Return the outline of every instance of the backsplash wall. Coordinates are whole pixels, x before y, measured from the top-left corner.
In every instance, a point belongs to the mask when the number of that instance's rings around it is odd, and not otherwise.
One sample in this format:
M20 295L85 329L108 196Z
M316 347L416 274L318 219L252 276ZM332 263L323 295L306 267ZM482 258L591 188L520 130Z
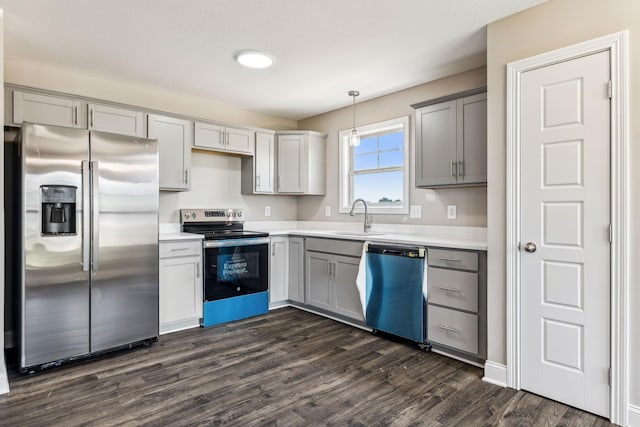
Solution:
M256 221L297 220L298 213L296 196L241 195L241 158L230 155L209 153L192 152L192 167L191 171L192 181L191 191L185 192L160 191L160 208L159 219L161 223L179 223L179 208L244 208L247 221ZM269 217L264 216L265 206L271 207L271 213Z

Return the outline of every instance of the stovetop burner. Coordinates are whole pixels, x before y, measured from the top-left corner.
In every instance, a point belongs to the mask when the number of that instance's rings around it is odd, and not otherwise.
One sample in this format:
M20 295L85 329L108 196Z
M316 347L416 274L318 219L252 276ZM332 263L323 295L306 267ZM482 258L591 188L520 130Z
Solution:
M180 215L183 232L195 233L204 235L206 240L213 240L236 239L267 237L268 233L264 232L250 231L245 231L243 226L244 220L244 214L242 209L180 209Z

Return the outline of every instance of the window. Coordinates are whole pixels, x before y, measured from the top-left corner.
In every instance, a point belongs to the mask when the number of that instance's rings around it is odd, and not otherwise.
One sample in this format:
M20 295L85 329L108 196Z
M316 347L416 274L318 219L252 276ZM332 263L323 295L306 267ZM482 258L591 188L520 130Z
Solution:
M356 147L350 147L347 139L352 129L344 130L339 133L340 149L340 213L349 213L354 200L360 198L366 201L371 213L388 213L407 214L409 209L409 169L408 165L409 137L408 129L409 117L402 117L357 128L360 136L360 145ZM363 212L362 204L358 204L357 211Z

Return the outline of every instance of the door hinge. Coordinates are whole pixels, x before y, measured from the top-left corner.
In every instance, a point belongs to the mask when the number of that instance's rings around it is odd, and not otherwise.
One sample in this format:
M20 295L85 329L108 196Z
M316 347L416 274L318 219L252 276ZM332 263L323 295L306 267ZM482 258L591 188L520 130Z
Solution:
M609 226L609 242L612 243L613 237L613 231L611 223Z
M609 80L607 84L607 90L608 98L611 99L612 97L612 80Z

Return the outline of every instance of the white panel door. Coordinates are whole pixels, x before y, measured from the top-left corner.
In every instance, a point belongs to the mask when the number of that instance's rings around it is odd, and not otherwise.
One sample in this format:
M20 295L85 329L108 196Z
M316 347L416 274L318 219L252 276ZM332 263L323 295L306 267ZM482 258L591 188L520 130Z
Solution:
M274 139L274 135L272 134L257 132L256 136L254 162L255 162L255 192L264 193L273 193L274 189L274 176L275 160Z
M303 176L306 171L304 170L305 142L305 135L277 135L277 168L278 174L277 191L283 193L300 193L304 192L304 187Z
M271 237L271 254L270 271L269 294L270 303L281 302L287 300L288 288L288 270L289 266L288 251L288 237Z
M18 124L25 122L48 125L52 125L76 128L82 128L86 127L86 121L83 121L82 102L65 98L14 91L13 95L13 121Z
M195 122L194 141L194 147L199 148L222 150L226 149L225 127L207 123Z
M186 120L171 117L148 114L148 138L157 139L159 146L159 182L160 190L169 190L176 191L189 190L191 181L190 175L191 159L191 149L193 138L193 122Z
M227 145L225 149L235 152L252 155L254 154L255 136L255 132L248 130L232 128L226 128L226 141Z
M602 52L526 72L522 76L521 121L521 346L521 385L524 389L606 417L609 413L608 371L610 364L610 104L606 85L610 79L609 52Z

